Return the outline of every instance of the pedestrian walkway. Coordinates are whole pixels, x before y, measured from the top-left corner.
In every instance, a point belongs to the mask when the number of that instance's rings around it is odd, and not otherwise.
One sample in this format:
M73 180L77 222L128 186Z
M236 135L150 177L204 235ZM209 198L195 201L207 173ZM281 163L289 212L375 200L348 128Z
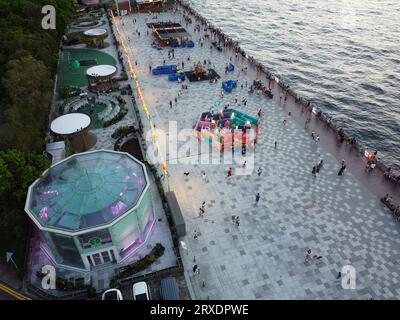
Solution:
M218 164L168 164L170 189L175 191L186 222L187 236L183 238L187 248L181 256L196 299L400 299L400 270L397 262L400 258L400 227L375 196L347 169L342 176L337 176L341 163L323 147L323 143L316 144L302 126L298 125L279 105L279 97L269 101L265 96L249 93L239 85L232 95L225 95L222 103L232 103L233 94L246 97L247 103L239 107L240 111L255 117L261 108L263 113L261 131L255 154L254 171L249 162L246 167L252 175L235 175L243 162L234 167L233 177L225 178L230 165ZM238 79L240 84L247 80L250 85L252 79L244 71L239 75L225 75L224 68L229 59L228 52L220 52L215 49L210 50L208 39L202 48L175 50L176 62L183 61L190 55L191 63L210 58L222 79L216 84L205 82L188 83L189 89L170 110L168 102L178 95L181 85L149 74L148 65L162 65L164 60L168 61L167 50L159 51L151 47L152 38L146 36L138 37L132 32L137 28L145 35L145 19L150 20L147 14L134 15L138 23L133 27L133 17L123 17L124 26L120 25L126 45L128 34L131 39L128 50L132 60L138 62L138 79L153 121L159 129L168 130L169 121L178 121L178 129L191 130L201 111L207 111L220 98L221 80ZM338 271L347 264L353 265L357 271L356 290L344 290L335 281ZM179 14L158 14L158 20L184 22ZM323 257L316 261L304 262L309 247ZM325 161L314 179L310 169L319 162L321 155ZM197 43L199 36L190 25L185 27ZM198 211L203 201L207 201L204 216L199 218ZM201 274L192 273L194 255ZM232 224L232 215L240 216L240 226ZM202 171L207 174L208 184L202 181ZM257 205L254 196L259 192L261 196ZM188 141L180 141L177 147L182 147ZM193 240L195 229L201 234ZM196 155L180 156L187 160ZM256 173L260 166L261 174Z

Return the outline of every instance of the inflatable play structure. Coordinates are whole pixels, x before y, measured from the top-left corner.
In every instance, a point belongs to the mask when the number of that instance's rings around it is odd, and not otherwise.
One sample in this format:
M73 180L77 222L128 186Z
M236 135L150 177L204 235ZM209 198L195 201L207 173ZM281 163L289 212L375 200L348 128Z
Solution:
M226 149L239 148L243 150L243 147L253 148L256 143L260 128L260 123L259 119L247 115L235 109L228 109L226 110L215 113L212 111L202 113L199 118L195 126L195 134L197 135L198 139L210 144L215 148L221 151Z
M188 48L194 48L194 42L191 40L187 41L178 39L171 42L171 46L175 48L181 47L183 48L187 47Z
M230 63L225 67L225 71L228 72L233 72L234 70L234 65L231 63Z
M178 69L177 65L162 65L164 66L159 66L155 68L152 69L152 74L155 75L172 74L177 73Z
M178 70L176 73L172 74L169 75L168 78L169 81L178 81L180 79L182 81L184 81L186 77L185 78L185 74L182 70Z
M237 80L227 80L222 82L222 86L223 90L227 93L231 93L233 89L237 86Z
M153 69L152 72L153 75L168 75L168 80L171 81L177 81L179 80L184 81L186 77L184 72L183 71L179 69L177 65L162 65L164 66L159 66Z

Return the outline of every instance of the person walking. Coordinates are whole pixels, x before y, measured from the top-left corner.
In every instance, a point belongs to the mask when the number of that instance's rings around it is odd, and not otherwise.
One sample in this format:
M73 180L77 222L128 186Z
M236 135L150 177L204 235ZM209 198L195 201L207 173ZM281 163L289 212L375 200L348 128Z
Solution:
M342 165L338 173L338 176L342 176L346 168L346 164L342 163Z
M313 166L312 173L314 177L316 177L316 173L317 171L316 166Z
M256 196L256 202L258 205L258 203L260 199L260 193L257 193Z
M203 207L200 207L199 210L199 218L203 217L204 215L204 211Z
M257 172L259 177L260 175L261 177L262 171L261 167L259 167Z
M307 262L311 260L312 258L312 250L310 249L308 249L305 257L305 262Z
M231 177L232 175L233 169L230 167L228 171L227 177Z
M338 272L338 276L337 274L335 281L339 283L340 283L342 279L342 275L341 272Z
M207 176L205 172L203 171L202 175L202 179L204 182L208 182Z
M319 256L313 253L311 249L308 249L306 254L305 261L306 262L307 262L313 259L318 260L322 258L322 256Z
M311 121L311 118L307 118L305 122L305 127L306 129L308 125Z
M274 144L274 149L277 149L277 141L275 141Z
M172 100L169 101L170 109L172 109L173 102L172 101Z
M323 164L323 159L321 159L317 165L317 169L316 167L317 171L318 174L320 172L318 171L322 168Z
M231 217L232 224L235 224L236 222L237 216L233 215Z

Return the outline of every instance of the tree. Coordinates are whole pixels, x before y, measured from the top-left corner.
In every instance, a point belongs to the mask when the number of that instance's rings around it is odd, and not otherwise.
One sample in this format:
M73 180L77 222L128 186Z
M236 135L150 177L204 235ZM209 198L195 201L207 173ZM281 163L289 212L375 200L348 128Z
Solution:
M25 151L41 151L44 144L43 140L48 123L48 113L50 108L53 91L53 79L57 69L58 52L60 40L72 16L74 1L70 0L0 0L0 104L4 113L4 120L0 135L0 149L16 148ZM42 30L41 21L43 17L41 10L43 6L49 4L56 8L57 15L56 19L57 25L57 30Z
M0 179L1 183L0 194L0 209L4 207L13 207L23 209L28 188L31 183L39 177L40 177L44 170L49 167L49 161L42 155L29 152L25 153L13 149L6 151L0 151Z
M9 104L5 106L4 117L4 129L2 133L3 142L8 148L13 147L23 151L41 151L44 143L43 137L45 128L48 121L48 111L51 103L52 85L50 78L50 74L43 62L39 61L28 55L16 60L9 61L2 83L6 93Z
M44 156L32 153L25 153L15 150L9 150L7 151L0 151L0 256L4 257L4 250L13 250L13 252L18 252L17 258L22 262L24 257L24 247L27 235L28 220L24 208L28 188L31 183L40 176L45 169L49 167L49 162Z

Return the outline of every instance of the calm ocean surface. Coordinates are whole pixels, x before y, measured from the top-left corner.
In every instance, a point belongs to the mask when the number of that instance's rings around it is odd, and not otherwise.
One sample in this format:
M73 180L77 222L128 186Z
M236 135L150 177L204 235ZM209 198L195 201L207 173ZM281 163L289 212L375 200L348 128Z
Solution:
M238 41L243 49L267 66L271 72L281 76L283 80L299 93L315 102L337 122L369 148L378 150L381 158L388 164L400 170L400 1L386 0L213 0L189 0L193 7L227 35Z

